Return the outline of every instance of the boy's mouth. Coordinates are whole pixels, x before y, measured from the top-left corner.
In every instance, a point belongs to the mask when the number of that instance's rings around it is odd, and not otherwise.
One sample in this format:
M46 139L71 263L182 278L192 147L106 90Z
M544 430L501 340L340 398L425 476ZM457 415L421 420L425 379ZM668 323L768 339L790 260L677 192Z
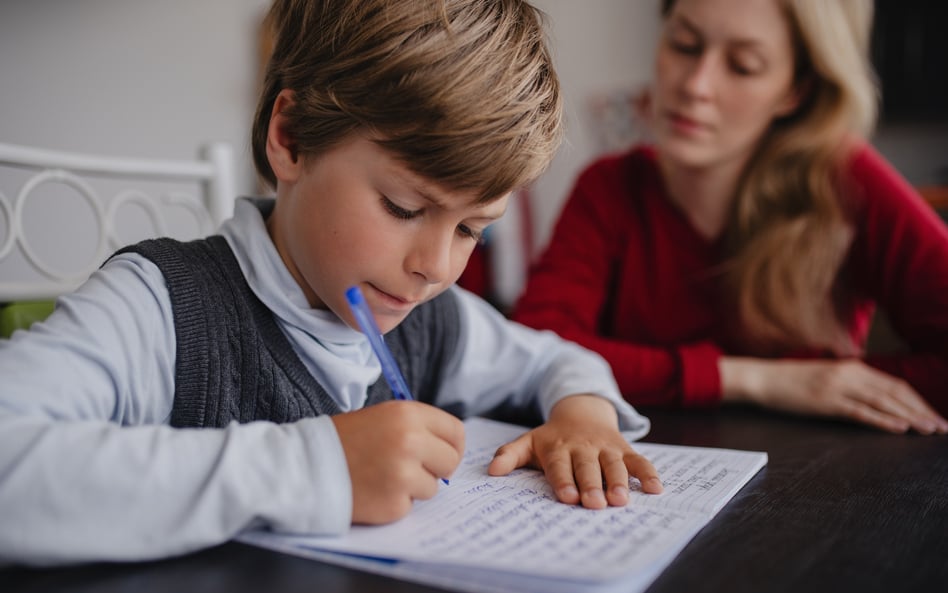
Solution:
M412 298L404 298L385 291L370 283L367 284L375 294L378 304L387 309L397 312L406 312L411 310L420 303L420 299Z

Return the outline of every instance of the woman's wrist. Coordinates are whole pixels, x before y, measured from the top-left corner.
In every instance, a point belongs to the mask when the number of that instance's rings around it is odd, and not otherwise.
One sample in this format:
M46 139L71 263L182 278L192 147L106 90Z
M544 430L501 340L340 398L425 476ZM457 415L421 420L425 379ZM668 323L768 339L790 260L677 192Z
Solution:
M766 375L764 371L765 363L757 359L736 357L721 357L718 362L722 389L722 400L734 402L753 402L757 400L760 394L765 392L765 381Z

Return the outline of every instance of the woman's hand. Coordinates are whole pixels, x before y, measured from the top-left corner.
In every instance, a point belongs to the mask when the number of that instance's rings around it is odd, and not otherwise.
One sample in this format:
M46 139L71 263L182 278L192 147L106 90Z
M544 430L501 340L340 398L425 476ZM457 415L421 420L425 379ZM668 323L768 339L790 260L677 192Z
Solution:
M464 448L464 428L462 422L444 411L424 403L413 401L389 401L332 417L344 451L351 479L353 500L352 523L374 524L391 522L407 514L411 508L413 499L430 499L438 492L440 478L449 477L461 462Z
M628 501L630 474L641 482L643 492L660 493L663 487L655 469L649 461L635 452L619 432L616 412L612 404L606 400L592 395L575 395L562 400L555 405L548 422L499 448L488 469L489 474L495 476L506 475L518 467L532 466L543 470L558 499L567 504L581 503L585 508L600 509L608 506L624 506Z
M846 418L894 433L903 433L911 429L923 434L948 433L948 422L941 416L905 381L875 369L857 359L833 360L768 360L749 358L723 357L720 364L724 400L752 402L767 407L796 413Z

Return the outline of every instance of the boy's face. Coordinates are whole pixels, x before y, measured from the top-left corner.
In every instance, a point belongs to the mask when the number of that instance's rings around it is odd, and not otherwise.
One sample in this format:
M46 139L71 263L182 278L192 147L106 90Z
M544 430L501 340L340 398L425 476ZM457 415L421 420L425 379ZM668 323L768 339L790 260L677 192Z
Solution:
M389 152L363 136L354 135L325 154L299 162L296 174L279 179L277 204L266 225L280 255L313 307L330 309L352 327L358 327L348 307L344 292L351 286L360 286L383 334L396 327L416 306L438 295L456 281L487 226L502 215L507 205L507 196L487 204L475 204L476 192L449 192L415 174Z

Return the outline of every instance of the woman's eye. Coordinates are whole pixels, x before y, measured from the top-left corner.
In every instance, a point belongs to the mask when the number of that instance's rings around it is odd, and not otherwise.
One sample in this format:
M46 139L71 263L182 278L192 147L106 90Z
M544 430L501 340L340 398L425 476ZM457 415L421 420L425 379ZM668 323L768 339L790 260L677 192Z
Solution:
M665 38L667 45L674 51L681 54L694 55L700 54L703 50L702 41L699 37L688 32L688 31L679 30L666 33Z
M702 49L700 44L672 40L670 43L672 49L679 53L687 55L697 55L701 53Z
M745 61L737 60L732 60L731 65L731 69L737 74L741 76L752 76L760 72L761 68L755 64L751 64Z
M461 236L473 239L477 244L483 244L484 240L484 231L477 231L468 226L464 224L460 224L457 228L458 228L458 232Z
M419 215L423 211L419 210L414 210L414 211L403 208L399 206L384 196L381 199L384 208L394 217L403 220L409 220Z

